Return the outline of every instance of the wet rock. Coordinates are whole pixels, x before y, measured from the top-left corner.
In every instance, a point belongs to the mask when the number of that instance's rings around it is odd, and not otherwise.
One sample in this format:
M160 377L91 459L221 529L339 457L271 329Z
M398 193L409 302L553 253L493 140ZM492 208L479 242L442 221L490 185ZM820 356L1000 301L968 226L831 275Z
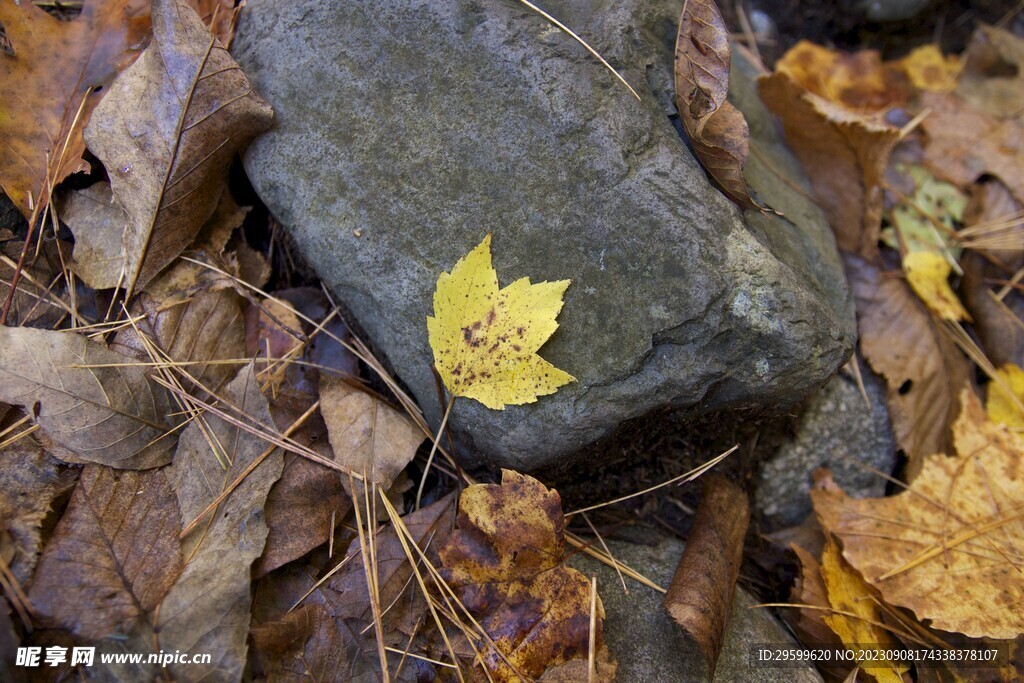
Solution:
M243 12L233 53L276 114L276 128L250 147L244 163L257 191L326 283L347 307L435 423L440 419L425 322L437 276L492 232L494 260L502 285L525 275L536 281L572 278L558 330L540 354L580 380L533 404L495 412L468 400L456 402L451 423L469 465L499 465L527 472L571 460L579 448L605 436L619 423L666 405L712 409L728 406L789 407L820 386L849 355L855 334L851 301L825 218L794 186L807 184L777 139L775 126L754 95L749 67L735 98L750 115L760 157L751 163L750 182L761 198L787 216L741 212L712 187L670 122L672 47L681 1L575 0L545 7L588 39L638 89L640 102L576 42L518 2L387 0L371 3L321 3L314 0L251 0Z
M629 594L625 594L615 570L588 556L578 555L569 562L585 574L598 577L598 590L606 612L605 641L618 664L616 680L685 683L707 683L707 666L704 657L696 643L688 639L663 608L661 594L630 579L626 579ZM750 651L756 646L770 643L781 646L792 645L796 642L782 624L765 609L751 608L756 602L750 594L738 587L714 679L718 682L744 681L749 683L772 682L784 679L792 683L821 682L819 674L809 666L783 669L751 666ZM663 587L667 587L685 546L681 541L653 532L647 540L650 545L612 540L607 541L611 552L615 558Z
M761 513L768 529L798 524L812 509L809 493L812 471L819 467L828 467L841 487L855 498L884 496L887 482L869 467L891 476L897 460L897 451L887 410L886 386L861 359L860 364L865 391L870 401L869 407L852 377L837 375L817 394L812 398L796 424L794 433L760 469L754 504Z

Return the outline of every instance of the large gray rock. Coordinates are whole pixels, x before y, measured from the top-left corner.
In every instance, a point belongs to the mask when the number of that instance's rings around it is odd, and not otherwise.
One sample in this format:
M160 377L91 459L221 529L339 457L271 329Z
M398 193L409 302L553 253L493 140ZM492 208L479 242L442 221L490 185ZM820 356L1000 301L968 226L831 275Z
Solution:
M707 683L707 665L701 650L672 620L662 606L662 594L627 578L628 595L623 589L615 570L586 555L576 555L569 563L588 576L597 576L599 593L606 612L604 638L611 654L618 664L616 680L625 682L664 683ZM715 673L715 682L770 683L783 678L791 683L821 683L821 676L809 665L785 669L754 666L751 661L750 652L757 645L793 646L796 642L783 625L764 608L755 608L756 600L748 593L738 586ZM685 545L676 539L657 533L650 538L650 545L612 540L608 541L609 550L615 558L663 587L668 587Z
M860 360L863 384L870 403L866 403L854 378L837 375L809 401L795 428L794 432L761 467L756 486L755 504L769 528L798 524L812 509L809 493L813 470L824 466L832 472L836 481L847 493L856 498L884 497L887 481L879 472L891 476L897 462L897 449L887 409L887 394L884 381L870 370L865 362Z
M787 218L741 212L712 187L670 123L672 36L680 1L584 0L546 4L547 9L579 31L621 71L642 96L639 102L578 44L521 4L510 0L389 0L331 3L308 0L251 0L243 12L233 53L277 114L276 128L251 146L244 160L253 184L274 215L289 228L300 249L385 355L436 425L439 414L425 322L437 277L493 231L494 262L502 285L525 275L536 281L572 278L557 332L540 354L580 380L531 405L495 412L469 400L457 402L451 422L467 457L528 472L563 461L579 448L608 434L618 424L662 406L791 405L819 386L849 354L855 333L851 302L825 218L791 185L804 183L790 157L782 157L771 119L752 124L764 162L754 188Z

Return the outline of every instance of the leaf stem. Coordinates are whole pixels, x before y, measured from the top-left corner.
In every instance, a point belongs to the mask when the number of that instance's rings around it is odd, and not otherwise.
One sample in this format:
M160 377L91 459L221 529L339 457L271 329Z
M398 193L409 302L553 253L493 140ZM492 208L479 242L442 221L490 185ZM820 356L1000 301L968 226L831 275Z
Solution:
M416 496L414 510L418 510L420 507L421 499L426 480L438 447L439 442L444 433L454 402L455 397L453 394L449 399L439 428L437 434L434 438L432 447L427 459L427 462L423 472Z

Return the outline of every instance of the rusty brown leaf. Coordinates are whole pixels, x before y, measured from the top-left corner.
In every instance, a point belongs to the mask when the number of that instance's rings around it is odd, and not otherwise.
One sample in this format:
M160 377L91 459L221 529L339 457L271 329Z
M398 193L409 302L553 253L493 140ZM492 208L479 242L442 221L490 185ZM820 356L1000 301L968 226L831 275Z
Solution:
M457 528L440 551L442 574L491 639L475 643L481 655L477 662L485 668L487 678L496 681L520 681L520 674L538 679L550 667L557 667L572 660L588 658L590 633L590 581L580 572L563 564L564 524L559 494L531 477L503 469L501 485L473 485L464 490L460 499ZM604 610L599 597L596 608L597 648L602 646Z
M163 649L212 653L212 663L168 667L179 678L193 679L209 676L238 680L245 665L251 601L251 565L261 555L268 531L261 512L268 493L282 471L283 457L279 449L261 462L206 521L182 541L181 550L187 564L161 605L159 615L159 638ZM183 431L170 473L183 519L194 520L234 479L263 453L269 445L263 439L216 416L205 415L205 427L194 421ZM266 399L262 395L251 363L224 388L223 397L249 419L273 430Z
M724 477L712 475L706 477L702 498L693 529L664 600L665 608L676 622L697 642L706 658L712 679L721 648L742 559L743 543L750 516L746 493Z
M128 634L155 625L154 612L180 573L182 564L177 537L181 524L177 503L165 470L121 471L98 465L86 465L67 509L43 553L28 596L45 626L63 628L85 640L98 641L116 634Z
M813 505L824 527L843 540L843 556L889 604L906 607L938 629L976 637L1010 639L1024 633L1024 587L1017 561L1024 549L1024 526L1020 501L1024 499L1024 476L1021 469L1024 441L1007 427L990 422L974 392L967 388L961 394L962 411L953 426L955 458L939 453L929 456L907 491L882 499L852 499L828 479L820 482L812 492Z
M84 135L88 145L109 170L113 191L130 217L125 243L129 261L125 283L129 294L144 286L186 248L214 211L225 185L227 168L236 152L272 123L272 111L254 91L241 70L203 24L194 10L181 0L156 0L153 4L153 43L133 65L121 74L94 113Z
M931 315L901 278L885 276L878 267L856 257L847 255L844 260L848 279L856 300L861 352L873 369L885 378L888 389L890 415L896 440L909 459L908 470L912 477L925 456L949 451L949 427L959 411L958 394L968 375L968 364L953 342L938 328Z
M175 445L176 435L169 432L165 420L171 405L163 388L150 382L146 368L136 365L134 360L73 332L0 327L0 400L20 405L34 416L45 435L83 460L120 468L141 469L167 464Z
M749 130L743 114L727 101L731 56L728 28L714 0L686 0L681 13L675 51L675 81L677 109L698 158L705 169L729 198L745 209L763 209L750 196L742 171L749 153Z
M899 131L877 119L853 113L805 90L783 72L760 78L759 86L762 99L770 110L780 118L789 145L804 167L820 202L828 217L841 250L859 254L870 259L877 253L883 208L882 184L891 151L899 139Z
M132 62L149 29L149 16L144 12L132 15L132 0L85 0L80 16L70 21L62 21L48 14L30 2L0 2L0 24L11 49L0 51L0 99L4 104L4 114L0 119L0 185L25 216L31 215L30 204L40 205L46 202L49 189L72 173L89 169L81 157L85 150L81 131L101 96L95 89L108 85L119 70Z

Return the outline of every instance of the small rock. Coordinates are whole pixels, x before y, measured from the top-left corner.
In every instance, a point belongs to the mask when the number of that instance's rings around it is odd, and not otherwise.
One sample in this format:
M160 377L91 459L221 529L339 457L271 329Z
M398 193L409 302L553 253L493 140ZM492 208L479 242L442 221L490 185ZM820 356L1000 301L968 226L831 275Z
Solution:
M233 52L259 92L274 106L277 127L249 148L244 163L259 195L413 393L434 425L440 417L425 320L438 276L492 231L494 260L502 285L527 275L535 281L571 279L557 331L540 353L579 381L531 404L494 412L468 399L457 402L450 422L468 466L490 465L529 471L570 462L579 449L609 434L618 424L667 405L705 409L741 406L775 409L792 405L820 386L849 355L855 336L852 303L825 218L792 184L807 185L778 139L774 122L756 99L736 94L737 104L752 116L751 130L767 161L751 161L750 182L761 198L787 217L741 211L713 188L670 122L674 30L682 3L678 0L571 0L546 6L619 68L641 95L640 102L580 45L523 4L486 0L389 0L331 3L310 0L250 0L242 14ZM738 91L754 94L749 68Z
M809 401L795 428L795 433L763 464L758 477L755 503L769 529L798 524L812 510L809 494L812 470L825 466L832 472L836 482L854 498L884 496L887 481L864 466L869 466L888 475L892 473L897 461L897 449L888 415L886 388L883 380L859 360L863 383L871 405L869 409L854 378L837 375Z
M597 575L598 588L606 613L604 637L612 656L618 663L616 680L658 683L707 683L707 663L700 649L671 618L662 606L662 594L626 577L629 595L624 592L615 570L581 552L568 562L589 577ZM747 683L774 682L783 678L790 683L821 682L821 676L810 665L783 669L751 666L750 651L757 645L771 644L782 646L795 644L794 639L780 622L766 609L752 608L756 600L738 586L714 680L722 683L740 681ZM658 533L651 533L653 544L647 545L607 539L610 552L615 558L663 587L668 586L685 546L680 540Z

